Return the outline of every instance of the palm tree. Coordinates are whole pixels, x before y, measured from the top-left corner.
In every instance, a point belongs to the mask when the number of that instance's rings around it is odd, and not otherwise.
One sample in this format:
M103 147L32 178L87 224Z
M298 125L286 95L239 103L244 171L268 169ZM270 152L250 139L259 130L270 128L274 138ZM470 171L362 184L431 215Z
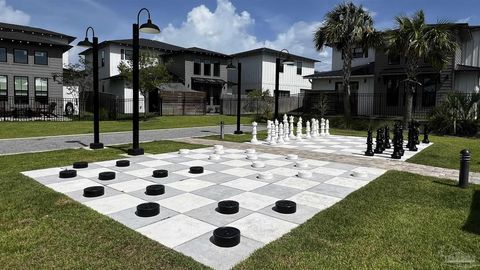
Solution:
M423 10L418 10L412 17L402 16L397 16L395 19L397 26L395 30L386 31L386 50L387 54L404 56L406 59L405 71L406 77L406 95L404 117L405 125L411 118L412 112L413 98L417 85L421 85L418 79L419 69L419 63L422 58L435 69L439 71L444 68L449 64L456 49L457 43L452 31L452 25L445 22L441 22L434 25L426 24Z
M351 98L350 82L353 54L354 49L360 47L365 51L372 47L377 47L381 42L380 33L375 30L373 26L373 20L371 16L361 5L357 6L350 2L348 3L342 3L338 5L332 10L325 15L324 23L316 31L314 35L315 48L319 51L323 50L325 46L330 46L342 52L343 64L344 114L348 124L351 118Z

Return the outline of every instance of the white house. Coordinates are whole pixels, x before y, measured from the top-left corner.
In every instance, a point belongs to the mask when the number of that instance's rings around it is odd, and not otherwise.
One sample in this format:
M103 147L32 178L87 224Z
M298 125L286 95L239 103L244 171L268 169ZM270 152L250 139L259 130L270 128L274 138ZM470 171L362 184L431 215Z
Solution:
M253 90L269 90L272 95L275 87L276 58L285 58L286 54L276 50L265 48L259 48L253 50L241 52L231 55L233 58L232 63L237 66L240 61L242 68L242 76L241 89L242 93L247 93ZM302 89L311 89L311 84L309 80L302 77L314 73L314 65L318 60L292 54L289 55L295 60L295 65L285 65L280 69L279 80L279 90L280 96L287 96L296 95L300 93ZM228 73L228 81L237 83L237 74L235 70ZM230 88L228 94L233 94Z

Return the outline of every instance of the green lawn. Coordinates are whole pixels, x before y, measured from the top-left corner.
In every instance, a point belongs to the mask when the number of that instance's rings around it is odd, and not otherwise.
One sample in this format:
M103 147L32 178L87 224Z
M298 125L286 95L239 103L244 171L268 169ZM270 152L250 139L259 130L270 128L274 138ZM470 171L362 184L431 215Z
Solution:
M257 251L248 259L235 268L240 269L401 269L407 268L428 269L446 268L442 255L459 251L480 260L480 199L479 186L472 186L468 189L460 189L443 180L398 172L390 172L360 190L351 194L343 201L317 215L306 223L280 239ZM76 150L66 150L41 153L0 156L0 162L4 165L0 173L0 265L5 269L69 269L201 269L205 267L189 258L163 246L80 204L59 193L53 191L20 174L21 171L68 165L80 160L91 162L118 158L129 146L122 146L98 151ZM146 152L155 153L175 151L181 148L196 148L202 146L164 141L142 144Z
M443 256L454 255L458 252L474 258L479 268L480 264L480 186L473 186L468 189L460 189L454 186L448 181L406 173L392 171L387 173L362 189L350 195L343 201L320 213L307 222L280 239L257 251L245 261L237 266L236 269L451 269Z
M93 133L93 121L50 122L42 121L33 121L31 122L6 122L0 123L0 139L11 138L18 138L44 136ZM217 126L222 120L226 124L236 124L236 116L212 115L214 116L170 116L158 117L140 121L140 129L145 130L204 126ZM132 129L132 123L129 119L124 121L100 121L100 133L109 132L128 131ZM241 122L244 124L250 124L252 120L250 117L243 116Z

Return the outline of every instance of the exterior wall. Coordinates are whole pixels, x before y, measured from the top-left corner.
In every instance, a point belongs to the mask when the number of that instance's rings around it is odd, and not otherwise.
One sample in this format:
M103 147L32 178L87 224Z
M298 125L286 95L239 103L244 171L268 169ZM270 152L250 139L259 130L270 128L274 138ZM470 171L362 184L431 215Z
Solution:
M183 55L177 54L179 55L174 55L168 56L166 57L165 62L167 64L168 70L174 74L179 78L182 80L185 80L185 68L186 70L185 61L185 55L181 54ZM184 85L188 87L191 87L186 84ZM188 85L191 83L189 81Z
M242 75L241 90L244 95L247 90L262 90L262 55L254 55L252 56L246 56L238 58L233 59L232 63L238 67L239 61L242 65ZM228 71L228 81L230 82L237 83L238 75L236 70ZM230 87L228 94L232 94L236 93L236 87Z
M454 90L459 92L468 93L479 92L480 88L479 74L475 72L459 72L455 74L455 79Z
M365 57L361 58L354 58L352 61L352 67L363 65L376 61L375 58L376 51L372 48L371 47L368 51L368 56L366 59ZM334 48L332 48L332 70L339 70L343 68L343 62L342 58L341 51L338 50Z
M184 62L185 86L190 89L195 90L199 89L193 89L191 84L192 80L192 77L203 78L216 79L220 79L226 82L228 81L227 74L227 70L226 68L227 64L227 60L222 58L203 55L195 54L185 54L184 58ZM202 63L201 68L201 74L199 75L194 74L194 61L199 59ZM220 76L213 76L213 62L220 62ZM204 61L209 61L211 65L211 75L209 76L204 75ZM224 85L221 92L226 93L226 85Z
M57 47L35 46L27 44L20 44L2 41L0 41L0 47L7 49L7 62L0 62L0 75L6 75L7 77L8 96L14 96L14 76L28 76L29 99L35 97L35 78L37 77L48 78L48 98L63 98L63 85L54 81L53 76L54 73L59 74L63 73L63 66L62 49ZM14 63L13 50L16 49L28 49L28 64ZM34 51L46 51L48 55L48 65L42 65L34 64Z
M311 84L308 79L304 79L303 76L315 73L314 72L314 62L298 60L298 61L302 61L302 74L298 76L296 72L297 68L297 65L290 66L288 65L284 65L284 72L279 74L279 91L289 91L291 95L295 95L300 93L302 89L311 89ZM276 60L276 56L265 54L264 53L262 63L262 89L266 90L268 89L272 94L275 87L275 78Z

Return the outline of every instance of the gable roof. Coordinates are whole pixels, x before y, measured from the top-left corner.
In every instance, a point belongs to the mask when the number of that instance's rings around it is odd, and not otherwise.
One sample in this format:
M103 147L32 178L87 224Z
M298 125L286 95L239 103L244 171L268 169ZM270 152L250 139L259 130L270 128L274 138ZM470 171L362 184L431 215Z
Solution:
M245 56L263 54L278 55L282 52L280 51L269 48L264 47L251 50L241 52L230 55L233 57L240 57ZM316 62L320 62L319 60L302 56L290 53L290 56L294 58L303 60L308 61Z
M21 38L25 38L29 36L34 38L41 37L47 39L54 37L62 39L66 39L70 43L77 38L75 37L45 29L27 26L21 25L12 24L0 22L0 32L2 35L6 33L16 33L15 37L20 39Z
M375 71L375 62L371 62L371 63L354 67L352 67L351 74L351 76L365 76L374 75ZM331 71L327 71L321 72L315 71L315 73L310 75L302 76L306 79L324 78L333 77L339 77L343 76L343 70L333 70Z

